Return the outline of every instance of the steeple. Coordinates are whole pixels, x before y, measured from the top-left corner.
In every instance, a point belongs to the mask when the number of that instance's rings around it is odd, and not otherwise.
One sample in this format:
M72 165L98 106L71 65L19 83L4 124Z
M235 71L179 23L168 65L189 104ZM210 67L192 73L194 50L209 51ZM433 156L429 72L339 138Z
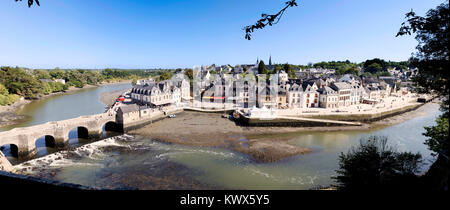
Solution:
M257 57L257 61L256 63L258 66L259 62L259 57Z
M271 56L270 54L269 61L269 66L272 66L272 63Z

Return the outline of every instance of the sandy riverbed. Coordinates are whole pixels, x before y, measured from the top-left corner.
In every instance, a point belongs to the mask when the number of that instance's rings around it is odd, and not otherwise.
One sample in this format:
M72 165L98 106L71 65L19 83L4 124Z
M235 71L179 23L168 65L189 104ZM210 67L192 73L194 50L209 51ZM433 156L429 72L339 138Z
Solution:
M220 114L212 113L186 112L178 114L176 118L162 120L130 132L130 134L145 136L167 142L195 146L203 146L227 148L250 155L256 160L263 162L274 162L290 156L312 152L309 148L304 148L288 144L286 139L267 139L261 138L257 139L248 139L245 135L254 132L248 129L238 126L232 121L228 119L222 118Z
M274 162L295 155L310 153L310 149L288 144L289 137L267 137L267 135L293 132L312 131L324 131L357 130L368 130L393 125L419 116L423 116L438 108L440 104L434 103L428 103L415 110L361 126L312 127L243 127L228 119L221 118L221 114L213 113L185 112L178 114L176 118L162 120L136 130L130 131L130 134L145 136L167 142L195 146L202 146L227 148L250 155L257 161L266 162Z

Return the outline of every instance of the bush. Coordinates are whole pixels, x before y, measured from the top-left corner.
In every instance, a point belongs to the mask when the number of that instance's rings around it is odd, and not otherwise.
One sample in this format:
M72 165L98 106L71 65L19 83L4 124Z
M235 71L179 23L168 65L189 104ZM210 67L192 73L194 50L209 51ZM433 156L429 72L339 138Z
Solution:
M19 97L21 96L14 94L9 94L7 95L0 95L0 105L5 106L3 105L8 105L12 104L21 98Z
M418 153L414 154L409 152L398 152L392 147L387 146L387 138L374 136L367 139L362 139L358 147L354 147L346 154L342 153L339 157L339 169L336 171L338 175L333 178L337 181L338 189L345 190L355 190L402 189L415 188L418 184L418 178L415 174L419 171L419 169L422 164L422 156Z
M72 82L75 87L79 88L83 88L84 86L84 84L82 82L78 81L74 81Z

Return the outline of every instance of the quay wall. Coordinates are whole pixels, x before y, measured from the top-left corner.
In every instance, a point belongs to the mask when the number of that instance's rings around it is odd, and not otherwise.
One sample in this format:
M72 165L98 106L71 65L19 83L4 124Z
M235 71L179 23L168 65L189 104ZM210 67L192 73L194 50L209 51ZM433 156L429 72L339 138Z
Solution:
M238 120L240 124L244 126L265 127L310 127L333 126L353 126L345 124L326 121L327 120L339 121L350 122L356 122L369 123L377 121L415 110L424 105L424 103L421 103L379 113L369 114L347 114L325 115L301 115L302 118L307 118L317 120L324 120L323 122L317 121L300 120L282 119L282 116L276 117L273 119L268 119L250 118L246 117L241 114Z
M177 108L173 109L160 111L159 110L153 111L150 109L146 109L128 113L124 114L123 130L126 132L131 130L138 129L147 125L158 121L168 117L169 115L179 113L183 111L183 108Z
M396 109L378 113L370 114L350 114L328 115L303 115L304 118L323 119L336 120L354 122L360 122L369 123L381 120L387 118L402 114L407 112L415 110L424 105L425 104L415 104L417 105L412 105Z
M246 118L241 116L239 120L241 125L245 126L260 127L315 127L336 126L350 126L343 124L339 123L314 121L303 120L299 120L283 119L277 118L268 120L264 120L257 118ZM355 125L353 126L357 126L359 125Z

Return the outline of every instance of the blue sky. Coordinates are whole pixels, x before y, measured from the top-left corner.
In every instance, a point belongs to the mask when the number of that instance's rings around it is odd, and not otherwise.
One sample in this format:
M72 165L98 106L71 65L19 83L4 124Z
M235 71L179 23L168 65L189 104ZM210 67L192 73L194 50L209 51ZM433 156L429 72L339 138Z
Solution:
M270 54L275 63L305 64L312 62L350 59L354 63L377 57L397 61L408 59L417 44L413 37L395 37L406 12L413 9L420 15L444 2L443 0L299 0L299 7L289 9L278 25L254 32L252 41L245 40L243 27L254 23L263 12L271 14L278 11L286 0L126 0L40 0L41 6L28 8L25 1L17 3L13 0L0 0L0 66L20 66L32 68L160 68L192 67L196 65L254 63L258 57L267 61Z

